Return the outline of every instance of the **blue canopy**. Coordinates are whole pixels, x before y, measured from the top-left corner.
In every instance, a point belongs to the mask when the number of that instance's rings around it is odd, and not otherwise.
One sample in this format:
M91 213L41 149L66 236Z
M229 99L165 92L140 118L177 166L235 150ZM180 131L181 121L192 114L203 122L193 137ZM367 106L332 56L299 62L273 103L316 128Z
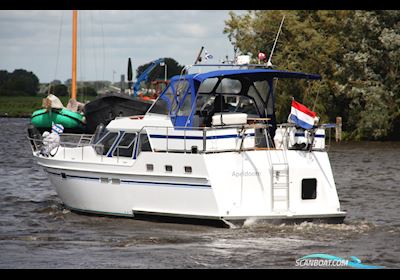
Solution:
M254 79L254 80L261 79L270 79L274 78L291 79L289 78L296 79L301 79L320 80L321 76L318 74L311 74L299 72L292 72L280 70L266 69L237 69L233 70L220 70L212 71L204 73L196 74L191 74L182 76L187 79L192 79L201 82L209 78L218 77L224 76L224 77L228 76L232 76L241 75L245 74L247 78ZM175 76L170 80L179 80L180 76Z
M177 75L171 78L170 84L163 92L160 97L160 100L164 100L168 107L168 112L171 112L171 118L175 126L192 126L192 122L195 111L194 108L196 101L197 90L199 85L204 81L210 78L217 78L215 77L227 78L227 77L239 80L244 84L253 83L257 81L268 81L269 86L268 93L263 102L264 107L267 108L266 102L271 102L272 110L265 116L271 119L271 123L275 129L276 124L275 117L275 111L273 91L273 78L286 79L297 79L320 80L321 76L317 74L310 74L299 72L292 72L280 70L266 69L235 69L210 71L203 73L197 73L182 75L183 76ZM187 81L188 85L184 91L180 93L179 99L175 88L178 81ZM248 90L248 86L243 88L243 90ZM184 105L187 108L180 110Z

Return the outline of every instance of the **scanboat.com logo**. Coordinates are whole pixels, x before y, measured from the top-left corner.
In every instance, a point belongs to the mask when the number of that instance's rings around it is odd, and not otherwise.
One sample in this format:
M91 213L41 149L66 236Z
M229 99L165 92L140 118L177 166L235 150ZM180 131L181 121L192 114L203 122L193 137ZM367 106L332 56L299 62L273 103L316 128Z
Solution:
M325 266L332 267L340 267L347 266L355 268L368 269L378 269L385 268L382 266L377 266L362 264L360 259L354 256L350 256L351 260L347 260L336 256L325 254L310 254L312 255L307 255L296 260L296 266L304 267L308 266L319 267Z

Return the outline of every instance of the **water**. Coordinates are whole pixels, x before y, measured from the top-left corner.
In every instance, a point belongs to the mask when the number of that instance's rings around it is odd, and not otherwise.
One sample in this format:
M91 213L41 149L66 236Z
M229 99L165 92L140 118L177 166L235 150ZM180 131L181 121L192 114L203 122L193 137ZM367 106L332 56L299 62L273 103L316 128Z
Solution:
M25 132L29 119L3 119L0 124L0 268L297 268L295 260L307 254L320 253L331 254L347 259L351 256L356 256L365 264L384 266L388 268L400 268L400 186L400 143L381 143L369 142L332 144L329 153L342 208L349 213L344 224L336 225L305 223L294 225L260 223L256 221L248 221L243 227L227 229L198 225L160 223L122 218L99 217L76 214L65 209L43 171L33 160Z

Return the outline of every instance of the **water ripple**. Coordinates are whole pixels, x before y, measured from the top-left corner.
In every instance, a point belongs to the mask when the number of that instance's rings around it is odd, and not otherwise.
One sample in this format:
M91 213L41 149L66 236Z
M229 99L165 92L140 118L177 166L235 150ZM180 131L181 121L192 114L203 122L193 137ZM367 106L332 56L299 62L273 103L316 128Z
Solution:
M329 153L342 208L348 212L345 222L337 225L308 223L292 224L274 224L250 219L244 226L230 229L223 229L197 225L160 223L122 218L115 218L80 215L65 209L42 169L34 162L25 135L25 129L30 119L0 119L1 126L0 135L0 210L0 268L280 268L295 268L295 260L307 254L322 253L340 256L346 259L355 255L365 263L399 269L400 249L400 227L398 211L400 207L400 176L398 160L400 156L400 143L390 142L332 143Z

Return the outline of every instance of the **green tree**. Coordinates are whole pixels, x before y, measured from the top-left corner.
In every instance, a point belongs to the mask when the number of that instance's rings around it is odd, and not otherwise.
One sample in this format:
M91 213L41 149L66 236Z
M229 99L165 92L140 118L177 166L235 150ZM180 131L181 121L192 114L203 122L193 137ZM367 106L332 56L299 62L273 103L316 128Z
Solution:
M400 11L354 11L351 19L346 22L345 28L347 36L346 50L340 75L343 87L343 93L349 97L350 101L349 105L350 109L347 124L347 130L351 132L351 137L357 139L390 139L399 138L400 120L400 90L398 72L400 61Z
M60 96L69 96L68 87L62 84L55 84L57 85L52 85L50 91L53 95Z
M2 87L8 79L10 74L8 71L4 70L0 70L0 87Z
M180 74L184 66L180 65L177 61L172 58L164 58L164 61L167 66L167 79L169 79L173 76L178 75ZM165 66L163 66L157 65L150 73L149 75L148 82L159 79L164 80L165 76ZM136 76L137 79L151 64L151 61L149 63L139 66L136 71L137 75Z
M21 96L32 96L36 95L39 87L39 80L33 72L29 72L23 69L17 69L10 73L6 71L2 71L0 74L0 94L4 95Z
M259 51L267 52L267 56L272 47L282 16L285 15L285 22L271 62L280 69L321 74L323 79L317 83L298 82L279 80L276 89L276 104L278 121L285 121L289 113L291 96L313 109L319 114L324 122L334 121L336 116L343 116L344 128L355 139L386 139L396 137L400 123L399 116L400 100L398 70L400 62L400 11L334 11L302 11L249 11L241 15L231 12L230 17L225 23L224 32L239 52L245 54L249 53L256 57Z

